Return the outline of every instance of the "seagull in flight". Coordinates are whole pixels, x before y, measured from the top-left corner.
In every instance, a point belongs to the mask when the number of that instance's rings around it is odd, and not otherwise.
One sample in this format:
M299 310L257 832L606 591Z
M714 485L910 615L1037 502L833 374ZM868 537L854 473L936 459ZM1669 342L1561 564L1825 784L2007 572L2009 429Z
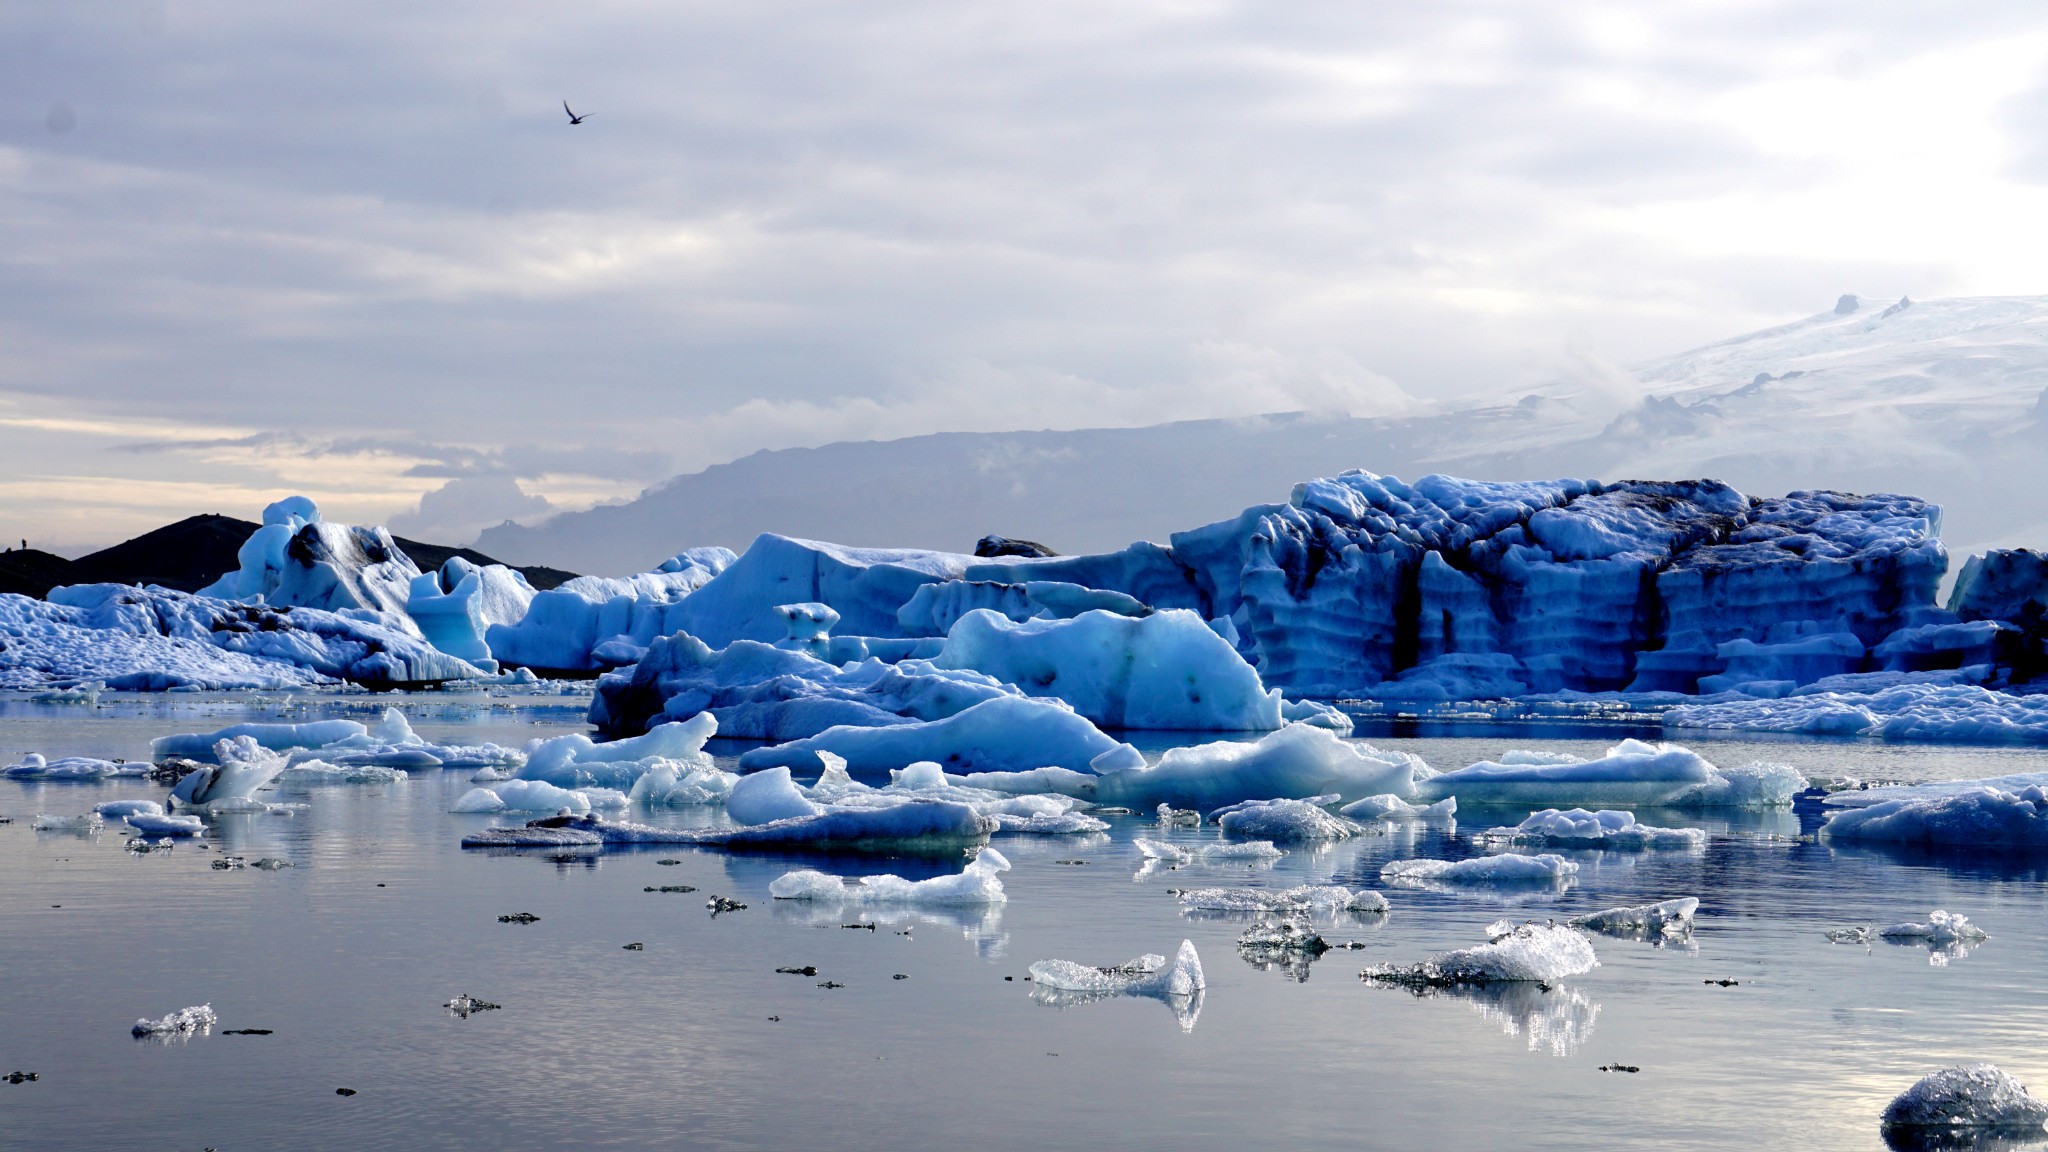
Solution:
M569 118L569 122L572 126L582 124L587 117L587 114L580 116L574 113L564 99L563 106Z

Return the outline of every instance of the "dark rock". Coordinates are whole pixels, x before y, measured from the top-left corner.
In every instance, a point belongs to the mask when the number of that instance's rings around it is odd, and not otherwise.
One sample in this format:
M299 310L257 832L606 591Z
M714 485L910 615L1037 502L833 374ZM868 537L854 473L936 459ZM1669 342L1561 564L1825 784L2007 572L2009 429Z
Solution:
M636 950L634 951L644 950L644 944L640 942L631 942L622 946L622 950Z
M694 886L684 885L667 885L663 886L646 886L643 891L649 893L677 893L681 894L692 893L698 890Z
M339 1096L352 1096L357 1094L356 1090L344 1087L335 1089L335 1094Z
M223 1031L221 1035L238 1035L261 1036L274 1034L272 1029L248 1028L246 1029L232 1029Z
M818 973L816 967L807 965L802 967L781 967L776 969L777 974L791 974L805 976L814 976Z
M1033 541L1007 538L999 535L991 534L981 538L975 546L974 555L981 558L1016 557L1036 558L1051 557L1060 555L1043 545Z
M498 916L499 923L529 924L537 922L541 919L537 915L525 912Z

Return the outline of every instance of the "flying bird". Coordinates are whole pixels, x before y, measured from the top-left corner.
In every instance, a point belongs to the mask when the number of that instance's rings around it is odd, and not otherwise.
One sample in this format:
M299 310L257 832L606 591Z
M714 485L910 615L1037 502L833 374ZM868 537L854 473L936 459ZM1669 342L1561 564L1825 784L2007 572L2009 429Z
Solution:
M580 125L587 118L587 114L580 116L574 113L564 99L563 106L568 116L570 125Z

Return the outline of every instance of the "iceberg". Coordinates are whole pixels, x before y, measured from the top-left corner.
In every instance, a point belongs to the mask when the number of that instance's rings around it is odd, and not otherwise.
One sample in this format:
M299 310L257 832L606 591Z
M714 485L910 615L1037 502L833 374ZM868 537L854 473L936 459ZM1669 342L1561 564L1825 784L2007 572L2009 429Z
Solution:
M1679 940L1690 936L1699 902L1697 898L1686 897L1654 903L1613 908L1572 918L1566 923L1571 927L1612 936L1638 939Z
M203 835L206 827L200 817L191 815L169 815L158 813L136 812L125 817L126 822L141 835L161 837L194 837ZM243 802L238 798L230 803L238 804Z
M717 648L743 639L770 643L786 635L785 623L774 611L779 606L801 602L824 603L838 612L850 633L883 638L904 636L896 616L922 585L961 578L973 557L908 549L866 549L764 534L674 610L666 632L685 631Z
M623 578L578 576L551 590L526 593L526 603L518 616L512 616L508 605L521 594L508 577L497 577L495 593L483 578L475 592L466 595L460 582L447 595L453 598L496 596L495 609L487 600L464 610L481 628L481 643L498 663L553 673L578 673L633 664L644 656L654 641L687 628L682 606L736 561L729 549L713 547L689 550L663 563L656 571Z
M1177 866L1198 863L1218 863L1272 861L1287 854L1270 841L1224 842L1178 845L1142 837L1133 839L1133 844L1146 861L1160 860Z
M1901 682L1873 691L1827 691L1769 699L1734 699L1684 704L1667 711L1662 719L1667 728L1864 736L1903 741L2010 743L2048 743L2048 696L2009 694L1969 683Z
M1361 821L1395 821L1454 826L1457 803L1455 796L1427 805L1414 805L1392 793L1382 793L1365 797L1340 807L1337 814Z
M842 759L821 751L826 764L817 784L805 791L788 782L788 769L771 769L759 775L769 778L760 785L759 797L775 797L778 804L804 803L842 808L880 808L921 800L939 800L965 804L994 822L998 834L1067 835L1100 833L1108 829L1108 823L1077 811L1084 804L1064 795L1018 794L1010 790L975 786L984 782L1012 784L1003 774L985 773L964 777L948 775L936 762L919 762L891 771L891 783L878 789L852 780Z
M162 816L165 810L160 802L148 800L118 800L103 802L95 805L94 811L108 821L123 821L134 815Z
M31 753L25 755L20 763L0 769L0 778L19 780L96 780L114 777L142 776L148 773L150 765L85 757L62 757L51 761L39 754Z
M1065 960L1042 960L1029 966L1030 979L1042 988L1055 991L1160 997L1189 997L1205 989L1206 984L1198 954L1191 942L1184 939L1171 966L1161 955L1150 954L1114 966L1098 967Z
M1822 827L1819 836L1828 841L1877 842L1959 850L2004 851L2048 851L2048 791L2037 785L2014 793L1991 787L1975 787L1944 795L1890 800L1835 812Z
M274 502L263 511L263 522L238 551L238 568L200 591L200 595L226 600L261 601L276 606L320 609L330 611L359 610L395 614L403 613L413 579L420 574L416 566L396 545L385 528L360 528L323 521L313 501L301 495Z
M1579 865L1554 854L1527 855L1508 853L1498 855L1473 857L1455 862L1419 859L1392 861L1382 867L1380 876L1389 882L1407 886L1443 885L1532 885L1563 886L1578 874Z
M805 795L794 783L788 768L773 768L742 777L726 797L726 812L731 819L742 825L759 825L781 820L806 818L820 815L825 809Z
M1046 766L1084 772L1095 761L1123 746L1060 702L1015 696L999 696L973 704L946 718L886 727L833 727L811 737L768 748L750 750L740 758L743 771L782 767L822 770L821 752L842 757L852 771L870 773L919 761L933 761L961 774L1022 772Z
M170 793L169 806L172 810L189 809L201 812L248 810L250 806L264 807L254 800L254 794L269 785L286 767L286 758L260 744L253 736L243 735L217 741L213 753L214 764L202 765L182 778Z
M536 593L522 573L501 564L479 566L457 555L448 559L437 572L424 573L412 579L404 608L424 637L439 650L484 668L494 668L497 663L485 636L491 627L516 625L526 617Z
M1939 1137L1965 1137L1980 1133L2033 1137L2040 1136L2048 1122L2048 1105L2033 1098L2020 1082L1990 1064L1949 1067L1923 1077L1889 1103L1880 1121L1887 1134L1900 1131Z
M1007 860L992 848L983 848L960 874L912 882L891 874L846 879L814 870L800 870L784 874L770 884L770 895L777 900L831 901L860 904L975 905L1000 904L1008 899L998 874L1011 868Z
M1598 966L1598 960L1589 942L1573 929L1559 925L1530 923L1516 926L1502 920L1488 927L1488 944L1442 953L1415 965L1378 965L1367 968L1361 976L1368 982L1416 986L1443 986L1513 982L1551 983L1565 977L1582 974Z
M214 763L216 750L221 743L247 739L268 750L322 749L368 738L368 729L359 722L348 720L325 720L302 723L247 723L232 725L210 733L181 734L159 737L152 741L152 757L159 762L175 757L202 763Z
M1959 943L1972 943L1989 939L1989 934L1969 921L1966 916L1935 909L1927 922L1904 922L1881 929L1877 934L1880 938L1931 944L1937 946Z
M1320 805L1335 801L1336 796L1318 796L1306 800L1286 799L1241 802L1210 814L1225 834L1247 838L1289 842L1300 842L1343 839L1362 834L1363 828L1355 822L1328 812Z
M1724 807L1786 807L1807 782L1797 771L1782 765L1759 764L1721 770L1685 747L1626 739L1596 760L1584 760L1571 754L1517 750L1504 754L1498 762L1484 762L1417 781L1415 792L1418 799L1433 800L1454 796L1467 805L1498 806L1580 804L1615 804L1703 808Z
M738 775L700 764L659 760L634 782L628 795L631 803L653 807L685 807L721 803L740 779Z
M642 735L600 743L578 733L531 742L525 749L518 775L521 779L544 781L563 787L604 787L630 790L649 771L665 767L679 774L690 772L716 772L715 765L702 749L720 728L715 715L703 712L685 721L658 725Z
M1336 885L1306 885L1282 890L1243 888L1208 888L1174 892L1184 912L1237 913L1245 912L1315 914L1333 914L1337 912L1380 914L1389 911L1389 901L1380 893L1367 889L1351 889Z
M1627 850L1658 849L1698 850L1705 846L1706 834L1698 829L1656 827L1639 823L1632 812L1611 810L1589 811L1582 809L1561 810L1552 808L1534 812L1517 826L1490 830L1477 835L1481 841L1560 847L1621 849Z
M984 608L968 613L954 624L933 664L938 668L980 671L1031 695L1059 698L1087 719L1106 728L1235 731L1269 731L1282 727L1280 692L1266 690L1256 670L1196 612L1170 609L1139 618L1098 610L1071 619L1014 621Z
M177 1010L158 1019L140 1018L133 1024L132 1033L135 1037L165 1039L185 1037L196 1034L204 1036L219 1019L208 1003Z
M1154 764L1103 761L1094 766L1101 775L1092 793L1096 802L1136 808L1168 803L1209 808L1251 800L1300 799L1328 795L1338 798L1356 798L1380 793L1407 794L1418 775L1428 770L1420 758L1408 753L1380 751L1368 744L1346 741L1331 731L1307 723L1292 723L1251 743L1220 742L1170 749Z
M588 792L561 788L547 782L515 779L496 784L491 788L480 787L471 789L458 799L451 811L459 813L537 812L587 814L596 806Z

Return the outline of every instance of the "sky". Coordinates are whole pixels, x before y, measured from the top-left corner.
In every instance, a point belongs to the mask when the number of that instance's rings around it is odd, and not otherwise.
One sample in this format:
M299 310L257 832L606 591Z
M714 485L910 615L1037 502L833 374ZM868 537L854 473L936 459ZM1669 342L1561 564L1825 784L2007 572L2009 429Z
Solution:
M495 521L624 498L663 478L765 449L937 432L1116 426L1303 409L1386 415L1506 391L1590 364L1623 365L1824 310L1847 291L1875 298L2048 293L2048 6L2017 2L1410 3L698 3L251 5L180 0L12 0L0 21L0 536L71 553L202 511L254 518L272 498L303 491L331 517L454 542Z

